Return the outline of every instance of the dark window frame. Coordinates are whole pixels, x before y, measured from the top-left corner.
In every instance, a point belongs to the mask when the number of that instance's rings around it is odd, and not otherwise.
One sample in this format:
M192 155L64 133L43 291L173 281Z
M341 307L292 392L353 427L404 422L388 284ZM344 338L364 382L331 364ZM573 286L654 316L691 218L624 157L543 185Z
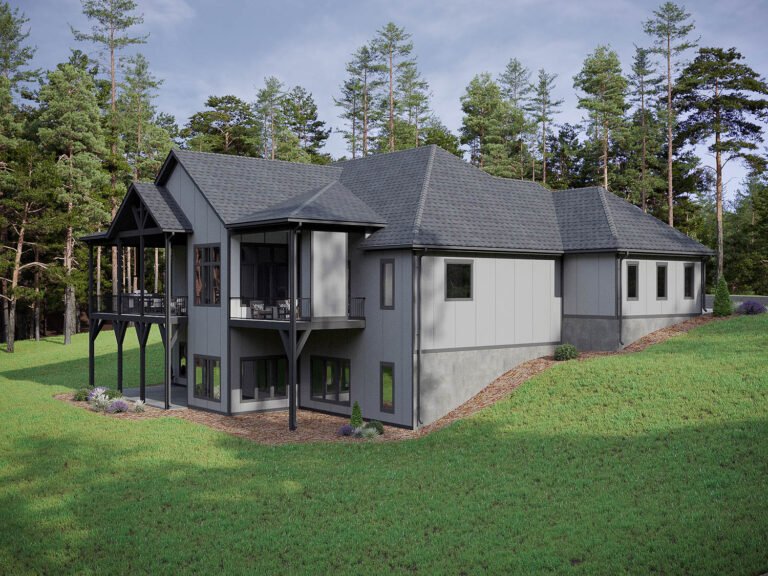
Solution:
M464 259L446 259L444 263L445 297L445 301L473 301L474 291L474 260ZM449 296L448 268L453 265L469 266L470 270L469 277L469 297L453 297Z
M194 398L211 402L221 403L222 389L222 374L221 357L198 354L193 354L193 378L192 382ZM208 388L212 396L201 396L197 394L197 368L198 360L204 361L203 370L203 379L208 373L210 381L203 383L203 389ZM215 389L214 382L214 367L216 362L218 362L219 368L219 398L212 397Z
M395 258L385 258L380 260L380 310L395 310ZM386 299L385 267L391 265L392 274L391 295L391 305L385 305Z
M656 262L656 301L668 300L669 284L669 274L668 263ZM664 294L660 296L659 293L660 284L659 283L659 271L664 268Z
M684 263L683 288L683 298L686 300L693 300L695 297L695 263ZM691 274L690 279L690 285L688 287L688 273L689 269ZM690 287L690 295L689 297L688 293L688 289Z
M639 301L640 286L639 261L627 261L627 301ZM633 268L635 272L635 294L633 297L630 293L630 268Z
M210 243L208 244L194 244L193 249L193 296L192 301L195 306L206 307L220 307L223 278L221 274L222 262L222 252L220 243ZM199 266L200 270L201 293L199 302L196 286L198 270L197 253L198 249L202 251L202 255ZM205 259L207 253L214 248L218 249L219 261L209 259ZM214 270L218 268L219 287L217 300L213 280L215 276ZM207 286L205 278L209 276L211 280L211 285ZM206 270L211 270L207 274Z
M395 414L396 390L395 365L393 362L380 362L379 393L380 406L379 407L381 412L384 413ZM392 400L391 409L385 407L384 398L384 372L385 368L390 368L392 377Z
M351 359L335 357L316 355L310 356L309 400L319 402L341 406L351 406L352 387L351 378ZM336 394L337 399L329 398L328 389L325 382L325 378L323 378L323 396L319 397L314 394L314 365L315 361L323 361L323 374L326 374L326 366L328 362L335 362L338 379ZM349 379L348 383L349 395L349 400L345 401L337 400L342 391L342 381L345 367L349 368Z
M265 355L261 356L249 356L240 358L240 403L256 403L277 400L284 400L288 398L288 360L286 355ZM275 361L276 365L279 360L285 360L285 378L286 384L285 395L281 396L276 396L272 398L260 399L258 397L250 398L243 398L244 363L247 362L270 361ZM254 384L254 391L258 390ZM256 392L253 393L257 396Z

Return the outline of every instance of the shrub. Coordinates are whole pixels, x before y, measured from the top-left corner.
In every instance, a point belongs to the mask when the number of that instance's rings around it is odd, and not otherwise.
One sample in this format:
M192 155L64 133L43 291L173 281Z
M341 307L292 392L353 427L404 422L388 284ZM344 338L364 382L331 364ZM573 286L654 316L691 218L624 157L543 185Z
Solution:
M379 436L378 431L374 428L366 427L358 429L356 436L364 439L368 439L373 438Z
M559 346L555 349L554 358L558 361L564 361L571 360L577 358L579 354L576 347L571 344L566 343Z
M74 395L74 400L80 402L88 401L92 389L88 387L84 387L77 390Z
M145 412L145 404L146 403L141 400L136 400L134 403L133 411L137 413L141 413Z
M340 427L338 431L338 435L343 436L351 436L353 435L355 431L354 427L349 424L345 424Z
M128 412L129 408L128 404L125 400L121 399L112 400L105 410L108 413L115 413Z
M350 420L350 425L354 428L360 428L363 424L363 420L361 410L358 402L355 401L353 406L352 413Z
M732 314L733 310L732 304L726 280L722 275L717 283L713 308L713 316L727 316Z
M750 315L754 315L766 313L768 310L764 305L759 302L755 301L748 300L741 303L737 311L739 314Z
M100 393L91 399L89 402L93 410L98 411L105 411L109 407L112 402L113 401L104 394L105 393Z
M379 421L375 420L371 420L364 425L364 428L371 428L376 430L379 435L383 435L384 433L384 428L383 424Z
M96 387L92 389L91 388L86 399L90 402L95 400L98 396L105 395L107 388L103 387Z

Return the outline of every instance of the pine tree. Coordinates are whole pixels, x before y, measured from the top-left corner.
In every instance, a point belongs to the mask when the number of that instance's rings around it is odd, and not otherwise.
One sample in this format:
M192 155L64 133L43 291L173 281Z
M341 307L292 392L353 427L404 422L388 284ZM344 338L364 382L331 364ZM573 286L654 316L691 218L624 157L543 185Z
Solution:
M257 120L261 128L261 141L264 158L273 160L278 159L278 149L281 134L285 128L285 119L283 113L282 103L284 95L283 83L277 78L272 76L265 78L265 86L257 91L257 97L254 107L256 114Z
M210 96L204 104L208 109L193 114L185 127L181 132L181 136L185 139L187 147L193 150L245 156L256 156L260 155L259 144L259 125L252 108L248 103L233 95Z
M536 139L536 126L528 117L526 108L532 88L530 81L531 71L516 58L511 58L507 64L504 72L498 77L498 83L502 94L507 104L507 108L504 131L506 135L505 141L508 149L509 161L513 166L516 178L522 179L526 177L528 162L527 156L529 155L528 144ZM535 178L535 170L531 170L531 177Z
M332 130L325 128L325 122L318 119L317 107L312 94L300 86L296 86L286 94L283 100L283 112L288 128L298 141L300 148L304 151L316 162L321 162L321 151Z
M690 19L690 14L686 12L685 8L672 2L666 2L653 12L653 17L644 23L644 30L654 41L653 53L660 55L664 59L666 66L666 105L665 109L667 137L667 184L668 224L674 227L674 198L673 175L674 141L673 135L675 122L675 111L673 106L674 74L679 64L679 59L683 53L696 46L696 41L691 41L689 37L694 29L694 24Z
M548 127L551 123L553 119L553 115L558 112L558 108L563 104L563 100L554 100L552 94L554 87L554 82L557 77L557 74L548 74L544 69L540 69L538 73L538 82L531 87L532 96L529 102L529 109L532 114L534 122L540 126L540 146L542 162L542 181L546 186L547 180L547 147Z
M461 132L461 143L469 146L470 152L470 161L479 168L484 169L488 160L489 146L496 145L502 140L499 136L502 131L508 108L502 97L500 88L489 73L481 73L472 79L461 99L462 109L464 113ZM500 161L497 148L494 159L497 165Z
M463 158L463 153L460 148L460 139L454 134L433 114L427 120L423 127L423 145L430 145L434 144L458 157Z
M359 154L362 154L361 133L361 119L363 84L358 77L350 77L341 85L341 98L334 98L334 104L342 109L340 117L348 122L348 127L343 128L341 132L347 142L348 147L353 159L357 158Z
M64 344L70 344L72 335L77 329L77 307L74 281L72 274L75 267L75 250L76 234L93 230L93 223L103 221L106 216L102 211L98 196L108 182L108 175L102 171L100 158L107 154L101 127L101 119L93 82L87 73L69 64L63 64L47 75L47 82L41 89L39 95L41 106L39 137L42 148L55 155L57 175L61 183L55 192L66 213L65 239L63 259L65 291L64 298Z
M751 68L742 62L743 56L734 49L701 48L693 62L682 71L676 95L676 102L683 113L687 114L680 127L681 137L693 145L708 142L715 159L715 176L718 265L717 269L718 277L722 276L724 264L723 203L723 166L732 159L742 159L757 173L765 169L765 160L756 153L758 146L763 140L763 127L760 122L768 113L768 84Z
M385 67L388 78L386 81L388 89L387 99L388 121L388 148L390 152L396 150L395 126L396 110L396 101L395 96L397 79L405 68L415 61L408 58L413 50L413 45L410 41L411 35L402 28L389 21L377 34L371 45L372 52L378 57L380 66Z
M602 148L602 184L607 190L609 186L609 145L622 126L626 109L625 98L627 83L622 75L621 68L617 53L607 46L600 45L585 59L582 69L574 78L574 87L584 93L579 96L578 107L586 110L590 118L590 130L595 142L599 142Z
M430 115L429 102L430 96L428 83L422 77L414 60L403 63L397 78L397 104L399 117L411 128L412 135L410 139L402 139L398 144L397 149L403 149L418 147L421 143L423 126L427 121Z

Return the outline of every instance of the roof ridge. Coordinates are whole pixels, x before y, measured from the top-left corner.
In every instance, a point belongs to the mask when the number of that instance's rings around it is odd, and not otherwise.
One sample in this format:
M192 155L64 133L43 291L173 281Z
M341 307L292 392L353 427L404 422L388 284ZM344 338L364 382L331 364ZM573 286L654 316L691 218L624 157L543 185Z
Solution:
M422 186L412 232L412 239L414 242L420 230L428 190L437 147L436 145L432 145L425 172L424 180Z
M289 213L292 215L296 214L318 198L318 197L324 193L335 183L339 182L338 179L330 182L322 187L308 198L301 204Z
M332 169L337 172L340 167L332 164L317 164L278 159L263 158L255 156L248 156L215 152L203 151L184 149L172 149L171 151L176 153L180 152L184 154L190 153L196 155L205 155L245 161L257 161L266 163L289 164L295 166L305 166L320 169Z
M608 191L603 187L597 187L599 196L609 227L611 234L614 239L617 247L619 244L619 240L617 230L611 213L608 206L608 201L604 194Z

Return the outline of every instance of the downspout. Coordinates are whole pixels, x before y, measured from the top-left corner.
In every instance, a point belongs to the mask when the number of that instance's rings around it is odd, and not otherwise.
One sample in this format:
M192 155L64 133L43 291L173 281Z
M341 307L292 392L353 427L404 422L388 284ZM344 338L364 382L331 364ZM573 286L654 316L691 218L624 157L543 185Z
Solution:
M623 288L622 284L623 272L623 260L629 256L628 250L623 256L619 255L619 263L617 281L617 288L618 292L617 296L618 306L618 329L619 343L620 347L624 347L623 332Z
M233 360L231 352L231 328L230 324L231 308L231 304L232 252L232 246L231 242L232 234L232 230L227 228L226 265L226 283L227 281L225 317L227 334L226 343L227 373L227 408L226 415L229 416L233 415L232 408L232 364Z
M706 258L702 258L701 263L701 313L704 314L706 310Z
M414 331L414 340L416 351L416 366L415 370L416 398L416 427L422 424L421 415L421 334L421 302L422 258L427 249L422 252L415 255L415 286L413 302L415 322Z

